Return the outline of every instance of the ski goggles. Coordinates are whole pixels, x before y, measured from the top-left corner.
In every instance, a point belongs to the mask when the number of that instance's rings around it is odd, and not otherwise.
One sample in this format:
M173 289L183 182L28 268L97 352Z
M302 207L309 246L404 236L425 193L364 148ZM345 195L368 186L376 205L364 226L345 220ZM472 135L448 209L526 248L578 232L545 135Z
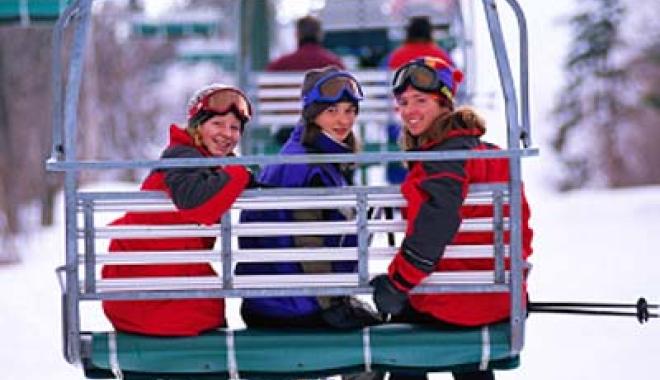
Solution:
M412 85L416 89L423 92L427 92L440 93L453 102L454 96L452 89L446 84L455 82L452 77L453 73L449 68L438 70L428 66L421 61L416 60L405 65L396 71L392 84L394 93L397 94L403 92L408 84Z
M303 95L303 108L315 102L326 103L332 103L336 102L345 96L356 102L362 100L364 96L361 87L355 78L347 72L333 72L325 77L321 78L308 93Z
M252 115L252 111L251 106L245 95L237 90L230 88L223 88L212 92L206 95L189 110L188 114L189 118L194 117L199 111L210 111L223 115L232 112L240 119L243 124L249 121Z

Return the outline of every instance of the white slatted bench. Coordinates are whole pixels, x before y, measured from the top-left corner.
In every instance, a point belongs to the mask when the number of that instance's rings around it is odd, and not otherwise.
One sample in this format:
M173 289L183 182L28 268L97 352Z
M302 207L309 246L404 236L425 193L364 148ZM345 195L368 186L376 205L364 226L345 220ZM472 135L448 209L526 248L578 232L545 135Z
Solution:
M405 203L396 187L353 187L341 189L269 189L246 191L233 205L233 213L226 213L222 223L214 225L107 225L108 219L101 214L124 212L155 212L172 210L174 206L162 193L144 192L83 192L79 194L78 211L81 222L77 235L78 239L80 272L86 275L81 279L82 299L120 299L142 291L140 298L182 298L212 296L216 297L261 295L263 289L269 289L272 294L354 294L369 293L368 280L377 273L375 262L387 263L392 259L398 248L385 245L379 237L389 233L401 234L405 229L405 220L367 219L367 209L375 207L403 207ZM452 292L475 291L507 291L507 276L503 262L508 253L503 237L509 226L509 220L501 212L507 198L504 184L474 186L467 199L466 204L495 205L497 218L476 218L463 220L460 231L493 231L499 244L475 246L457 245L447 247L446 258L492 258L497 256L497 271L437 273L431 275L418 290L432 286L441 291ZM165 263L211 263L220 268L218 277L99 279L99 266L115 264L160 264ZM236 263L308 261L330 261L359 260L360 273L299 274L283 275L233 275L233 269ZM358 234L358 247L242 249L237 247L236 240L239 236L334 235L340 234ZM239 223L236 212L244 210L289 209L307 209L353 208L358 215L355 220L344 221ZM214 250L180 251L162 251L108 252L107 247L110 238L164 238L169 237L218 237Z
M251 124L248 136L245 143L250 146L249 152L253 154L276 154L279 148L274 140L273 135L280 128L293 126L299 121L302 107L301 102L301 87L305 72L255 72L253 76L254 83L252 87L251 98L254 102L255 116L254 120ZM357 127L355 131L364 144L364 150L387 150L386 126L395 119L390 81L391 72L384 70L356 70L351 72L361 84L364 94L364 100L360 102L360 112L357 119ZM389 149L396 149L394 145Z

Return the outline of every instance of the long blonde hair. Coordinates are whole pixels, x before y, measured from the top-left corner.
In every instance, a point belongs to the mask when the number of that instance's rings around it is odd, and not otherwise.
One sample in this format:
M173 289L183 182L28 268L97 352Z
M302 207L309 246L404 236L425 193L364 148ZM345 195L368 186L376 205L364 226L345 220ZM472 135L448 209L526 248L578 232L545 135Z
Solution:
M401 148L406 151L418 148L430 142L436 141L439 142L445 139L449 131L464 129L474 129L478 130L483 134L486 130L485 120L475 112L473 108L467 106L463 106L443 114L433 121L431 126L419 136L416 137L410 134L408 130L404 130L401 136L400 143Z

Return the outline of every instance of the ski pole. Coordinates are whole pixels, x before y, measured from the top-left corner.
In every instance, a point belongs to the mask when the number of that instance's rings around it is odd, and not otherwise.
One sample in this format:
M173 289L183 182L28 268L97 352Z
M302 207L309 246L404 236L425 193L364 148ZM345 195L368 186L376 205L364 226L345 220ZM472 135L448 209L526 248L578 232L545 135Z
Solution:
M659 305L653 304L648 304L645 298L641 297L635 304L609 303L595 303L573 302L530 302L528 305L528 312L547 313L580 314L587 315L620 316L633 316L637 317L638 321L643 324L651 318L659 318L658 313L651 313L648 309L657 309ZM611 310L614 309L635 309L635 311L629 311Z

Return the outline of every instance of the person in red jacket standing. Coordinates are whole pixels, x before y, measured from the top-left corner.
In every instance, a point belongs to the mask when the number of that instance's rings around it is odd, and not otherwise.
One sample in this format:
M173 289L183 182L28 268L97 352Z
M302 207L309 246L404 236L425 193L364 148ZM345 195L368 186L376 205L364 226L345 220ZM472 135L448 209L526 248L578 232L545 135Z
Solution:
M222 167L202 167L154 169L141 185L141 191L164 191L172 200L177 210L158 212L128 212L122 217L114 221L112 225L216 224L237 197L251 182L252 175L242 166L226 166ZM188 124L184 129L174 124L169 127L170 141L161 158L194 158L231 156L251 115L251 106L246 96L237 88L221 84L213 84L198 91L188 103ZM160 336L192 336L207 330L225 326L224 303L222 299L165 299L161 300L121 301L103 301L103 310L117 331ZM211 265L202 263L196 264L105 265L102 271L102 278L217 276ZM111 252L193 250L212 249L216 238L200 237L174 237L168 238L134 239L112 239L109 248Z
M453 65L452 60L447 52L435 43L432 38L432 26L428 16L416 16L410 18L409 22L406 28L406 38L403 44L393 51L390 55L388 61L388 69L395 70L413 59L428 56L440 58Z
M374 301L380 312L392 315L394 321L432 324L444 328L474 327L506 320L510 314L510 302L508 293L458 294L430 294L408 295L409 291L434 271L494 270L494 259L442 258L448 244L474 245L493 244L493 234L488 232L479 233L458 231L463 218L492 216L492 207L463 204L470 184L509 181L508 159L469 159L453 161L413 161L401 188L407 203L407 227L405 237L397 254L389 266L388 273L376 277L372 280ZM481 139L486 130L484 120L468 107L454 109L454 96L463 74L446 61L432 56L413 60L396 71L392 83L398 111L404 123L403 149L407 151L492 150L500 148ZM528 223L530 212L523 193L522 217L523 257L527 258L531 253L532 232ZM453 372L454 379L486 380L494 378L493 371ZM425 376L404 376L393 374L392 379L425 379Z

